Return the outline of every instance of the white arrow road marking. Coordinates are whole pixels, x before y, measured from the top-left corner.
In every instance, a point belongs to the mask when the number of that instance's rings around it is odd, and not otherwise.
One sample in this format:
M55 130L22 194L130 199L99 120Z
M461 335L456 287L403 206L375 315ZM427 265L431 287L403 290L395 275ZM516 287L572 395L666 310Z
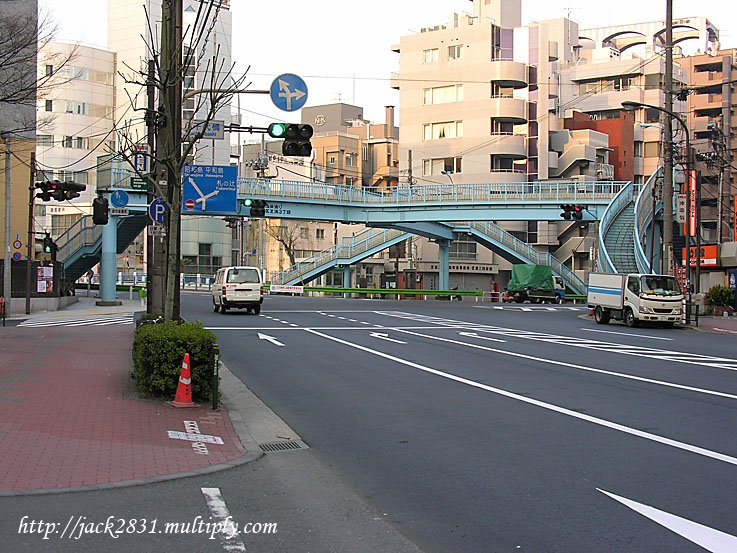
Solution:
M737 551L737 537L689 520L619 496L601 489L597 488L598 491L604 494L677 534L713 553L732 553Z
M206 502L219 531L215 532L219 539L224 550L228 552L239 553L246 553L246 546L238 537L239 533L238 526L234 520L220 492L220 488L203 488L200 489L205 497Z
M492 341L504 343L507 341L505 340L499 339L483 336L481 336L477 333L471 332L459 332L459 335L469 337L471 337L484 340Z
M370 333L370 336L373 337L387 341L388 341L401 344L406 344L407 342L402 341L394 339L388 337L388 334L384 333Z
M277 346L282 346L283 348L284 344L278 341L278 340L271 336L265 334L259 333L258 334L258 338L261 340L266 340Z
M724 454L630 427L611 421L588 415L563 407L517 394L506 390L490 386L449 373L429 367L332 336L308 328L304 331L324 338L416 369L431 374L527 404L532 405L554 412L630 435L733 465L737 467L737 458ZM511 354L502 350L497 350L474 344L465 345L505 354ZM401 331L408 334L415 334L432 338L437 338L407 331ZM443 339L445 341L463 344L463 342ZM531 358L520 353L515 356ZM554 364L571 365L558 362ZM682 387L675 385L671 385L675 387Z

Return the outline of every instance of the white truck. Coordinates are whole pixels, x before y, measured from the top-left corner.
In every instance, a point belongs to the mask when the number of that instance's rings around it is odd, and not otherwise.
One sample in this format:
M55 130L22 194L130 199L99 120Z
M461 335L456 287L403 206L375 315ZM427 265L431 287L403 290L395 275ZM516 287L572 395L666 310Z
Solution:
M684 297L677 281L673 276L654 274L622 274L590 273L588 285L588 306L594 310L595 321L599 324L608 324L610 319L623 320L627 326L633 327L642 322L656 322L671 327L681 319L683 301Z

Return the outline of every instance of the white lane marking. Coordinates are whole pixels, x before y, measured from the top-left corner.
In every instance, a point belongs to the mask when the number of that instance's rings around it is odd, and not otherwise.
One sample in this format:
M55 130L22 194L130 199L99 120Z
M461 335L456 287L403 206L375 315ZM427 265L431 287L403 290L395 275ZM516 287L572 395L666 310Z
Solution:
M737 549L737 537L652 507L634 501L597 488L598 491L602 493L673 532L713 553L734 553Z
M609 334L635 337L649 339L669 341L673 341L675 339L670 338L637 334L621 332L601 330L597 329L582 328L579 330L590 332L604 333Z
M724 329L715 327L714 329L715 331L724 332L730 333L737 334L737 331L733 330Z
M423 334L397 328L397 332L440 341L447 342L510 356L527 359L544 363L572 368L579 370L639 381L642 382L685 390L730 399L737 400L737 395L730 394L723 392L707 389L703 389L680 384L641 377L625 373L621 373L560 361L549 359L545 359L525 354L493 348L476 344L464 342L446 338Z
M459 332L459 335L469 337L471 337L484 340L491 341L506 343L506 340L505 340L494 338L484 336L480 336L478 333L470 332Z
M388 334L384 333L372 332L369 336L376 338L391 342L402 344L406 344L407 342L402 341L394 339L388 337Z
M285 345L284 344L280 342L275 338L266 334L258 333L257 332L259 340L266 340L273 344L277 346L283 347Z
M371 328L354 326L318 326L300 327L297 324L297 328L289 328L281 326L265 327L266 326L248 327L229 327L209 326L203 328L210 330L246 330L269 331L302 330L308 329L327 330L351 330L370 331L375 329ZM380 325L367 324L377 328L386 330L403 329L408 329L427 330L431 329L438 330L438 326L403 326L391 327Z
M528 332L513 328L465 323L460 321L397 311L376 311L377 314L386 316L438 325L444 328L462 328L475 331L533 340L576 347L649 358L737 371L737 361L733 358L716 357L692 353L660 349L634 345L620 344L596 340L588 340L574 337L536 332Z
M233 553L246 552L246 546L238 537L239 533L237 524L234 520L220 492L220 488L206 488L202 487L201 491L205 497L205 500L214 520L220 525L221 531L217 535L223 548L226 552Z
M306 328L307 332L386 359L415 368L422 371L463 384L548 410L610 429L682 450L737 466L737 458L724 454L633 428L614 422L584 414L553 404L537 400L498 388L479 383L459 376L441 371L335 337Z

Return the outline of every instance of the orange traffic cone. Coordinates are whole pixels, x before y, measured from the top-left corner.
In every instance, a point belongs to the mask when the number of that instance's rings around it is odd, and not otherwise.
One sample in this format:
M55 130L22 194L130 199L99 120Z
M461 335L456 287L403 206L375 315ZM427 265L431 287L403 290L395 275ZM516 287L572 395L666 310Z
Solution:
M191 380L190 361L190 357L189 353L185 353L184 356L179 380L175 398L173 402L167 402L167 405L179 408L198 407L198 405L192 402Z

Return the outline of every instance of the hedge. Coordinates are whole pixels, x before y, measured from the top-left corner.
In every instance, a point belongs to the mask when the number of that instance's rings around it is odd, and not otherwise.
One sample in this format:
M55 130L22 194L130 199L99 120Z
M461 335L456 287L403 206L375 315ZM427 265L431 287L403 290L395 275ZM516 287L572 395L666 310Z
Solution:
M214 356L215 336L211 331L204 329L201 322L183 323L169 322L165 323L140 325L135 331L133 345L133 356L134 368L131 376L136 380L139 390L142 394L174 399L185 353L189 352L193 399L206 400L211 397Z

